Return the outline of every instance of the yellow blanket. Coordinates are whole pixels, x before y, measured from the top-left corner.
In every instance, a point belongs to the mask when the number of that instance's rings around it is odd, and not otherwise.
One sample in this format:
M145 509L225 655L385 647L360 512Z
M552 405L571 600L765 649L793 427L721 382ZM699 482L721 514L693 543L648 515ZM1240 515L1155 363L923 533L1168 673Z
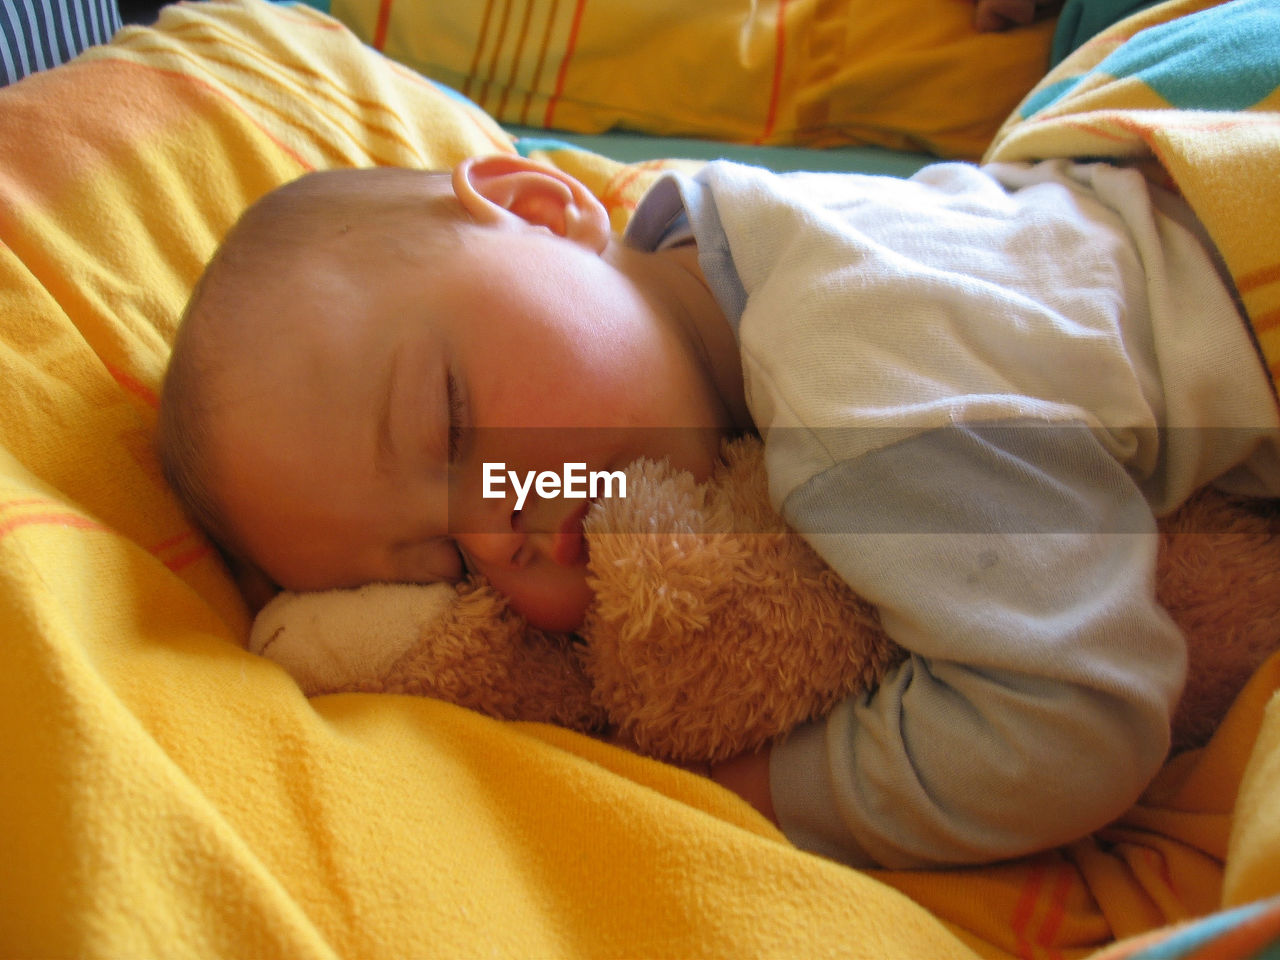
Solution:
M1271 0L1172 0L1122 22L1092 39L1052 71L1006 122L986 155L990 160L1030 160L1048 157L1102 157L1145 165L1153 179L1166 181L1192 204L1227 263L1275 379L1280 370L1280 230L1276 229L1280 200L1280 24L1280 7Z
M202 262L239 210L263 191L312 167L345 164L451 165L468 153L510 149L509 140L483 115L363 47L335 23L306 11L251 3L171 7L156 30L127 30L112 47L0 91L0 318L0 740L0 953L9 956L115 956L392 957L673 955L964 956L966 952L935 919L886 886L794 851L734 799L700 779L555 730L511 728L429 700L359 696L307 702L278 668L241 650L248 617L215 556L185 522L160 480L150 447L158 385L175 320ZM628 173L597 167L598 188L620 204L642 185Z
M1091 40L1051 72L1006 123L986 156L993 160L1029 160L1059 156L1093 156L1142 165L1152 178L1180 192L1195 209L1221 253L1242 300L1273 380L1280 383L1280 232L1276 229L1280 192L1280 9L1270 0L1172 0L1119 23ZM1192 771L1188 826L1208 824L1214 796L1231 797L1248 745L1255 744L1248 776L1238 798L1229 846L1223 822L1209 847L1208 878L1216 861L1227 854L1222 898L1230 904L1280 893L1280 697L1270 696L1280 685L1280 667L1273 661L1241 703L1240 710Z
M386 164L444 167L471 153L511 148L508 139L485 115L364 47L333 21L308 11L247 0L170 7L155 30L128 29L110 46L0 92L0 450L0 822L0 953L10 956L649 956L946 957L1080 955L1121 936L1280 890L1280 705L1280 661L1262 670L1215 742L1177 765L1119 826L1069 849L1015 864L969 871L879 876L854 872L796 851L742 803L704 780L550 727L505 725L426 699L350 695L307 702L279 668L242 651L248 616L221 565L163 487L151 449L157 390L175 320L202 263L242 207L264 191L314 166ZM654 173L578 153L553 154L606 198L618 224Z

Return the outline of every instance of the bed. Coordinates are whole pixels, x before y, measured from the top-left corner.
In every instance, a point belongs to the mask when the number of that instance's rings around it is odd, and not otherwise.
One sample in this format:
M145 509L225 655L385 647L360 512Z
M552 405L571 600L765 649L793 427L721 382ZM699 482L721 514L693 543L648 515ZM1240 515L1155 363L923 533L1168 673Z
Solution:
M1190 19L1213 3L1178 0L1148 8L1089 39L1046 76L1054 24L977 38L960 0L912 4L718 0L702 4L615 4L642 19L592 18L587 5L420 4L335 0L329 12L252 0L216 0L166 7L153 27L125 27L112 42L0 89L0 424L0 719L6 759L0 767L0 952L8 956L517 957L689 956L994 957L1277 956L1280 932L1280 659L1261 667L1207 747L1175 758L1134 808L1115 824L1070 846L1013 862L954 871L853 871L796 850L742 802L704 779L550 726L502 723L426 698L344 694L307 700L281 668L244 651L250 614L216 552L189 524L161 479L152 447L158 388L178 315L203 262L241 209L268 189L313 168L381 164L444 168L473 153L517 150L575 173L604 200L618 228L657 172L721 151L765 163L909 173L932 156L1019 158L1061 151L1128 158L1184 190L1221 246L1270 360L1280 311L1277 60L1232 58L1244 74L1170 127L1152 112L1186 103L1143 101L1151 70L1106 75L1107 57L1162 25L1178 39L1154 64L1212 34ZM705 66L725 42L742 72L731 85ZM1262 15L1262 48L1275 48L1264 2L1237 0L1221 9Z

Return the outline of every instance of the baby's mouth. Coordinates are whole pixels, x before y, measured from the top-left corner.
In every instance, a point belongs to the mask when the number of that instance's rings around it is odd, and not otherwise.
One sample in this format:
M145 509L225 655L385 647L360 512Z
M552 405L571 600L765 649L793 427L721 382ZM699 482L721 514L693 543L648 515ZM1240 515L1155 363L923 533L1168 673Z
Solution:
M551 557L557 565L569 567L585 564L587 559L587 544L583 529L583 521L591 505L591 500L585 500L582 505L574 509L563 521L553 537L551 552Z

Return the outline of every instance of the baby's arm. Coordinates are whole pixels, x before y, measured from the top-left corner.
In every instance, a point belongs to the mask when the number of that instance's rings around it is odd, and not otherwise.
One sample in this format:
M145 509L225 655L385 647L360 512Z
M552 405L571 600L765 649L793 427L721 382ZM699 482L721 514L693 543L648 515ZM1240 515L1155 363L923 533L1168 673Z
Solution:
M1102 826L1129 807L1159 767L1169 746L1169 713L1181 686L1186 651L1181 636L1154 598L1155 522L1133 481L1086 428L1057 427L946 428L833 468L793 494L785 506L793 525L837 531L813 538L815 545L852 585L880 607L885 628L912 656L887 677L874 696L848 699L827 720L804 727L772 752L772 800L780 823L795 843L848 862L902 867L992 861L1068 842Z

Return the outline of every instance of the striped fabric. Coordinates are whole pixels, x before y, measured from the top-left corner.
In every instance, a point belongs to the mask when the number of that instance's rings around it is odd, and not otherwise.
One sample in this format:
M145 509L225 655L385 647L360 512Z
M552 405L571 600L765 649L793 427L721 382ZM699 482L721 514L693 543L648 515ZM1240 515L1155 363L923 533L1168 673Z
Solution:
M987 156L994 160L1023 160L1050 157L1105 157L1144 165L1152 177L1181 192L1207 228L1228 267L1274 381L1280 382L1280 234L1274 228L1280 205L1280 5L1273 0L1170 0L1117 24L1086 43L1043 79L1001 130Z
M91 46L107 42L121 25L121 16L116 0L0 0L0 84L7 85L27 75L65 62Z
M972 28L972 0L933 0L927 3L871 0L509 0L332 0L329 11L377 49L465 93L502 123L587 133L619 128L669 136L703 137L757 145L801 144L807 146L869 145L976 159L1011 109L1044 73L1054 26L1049 20L1006 34L978 34Z
M1096 956L1091 960L1280 960L1280 897L1274 897L1215 913L1203 919L1166 928L1122 942Z

